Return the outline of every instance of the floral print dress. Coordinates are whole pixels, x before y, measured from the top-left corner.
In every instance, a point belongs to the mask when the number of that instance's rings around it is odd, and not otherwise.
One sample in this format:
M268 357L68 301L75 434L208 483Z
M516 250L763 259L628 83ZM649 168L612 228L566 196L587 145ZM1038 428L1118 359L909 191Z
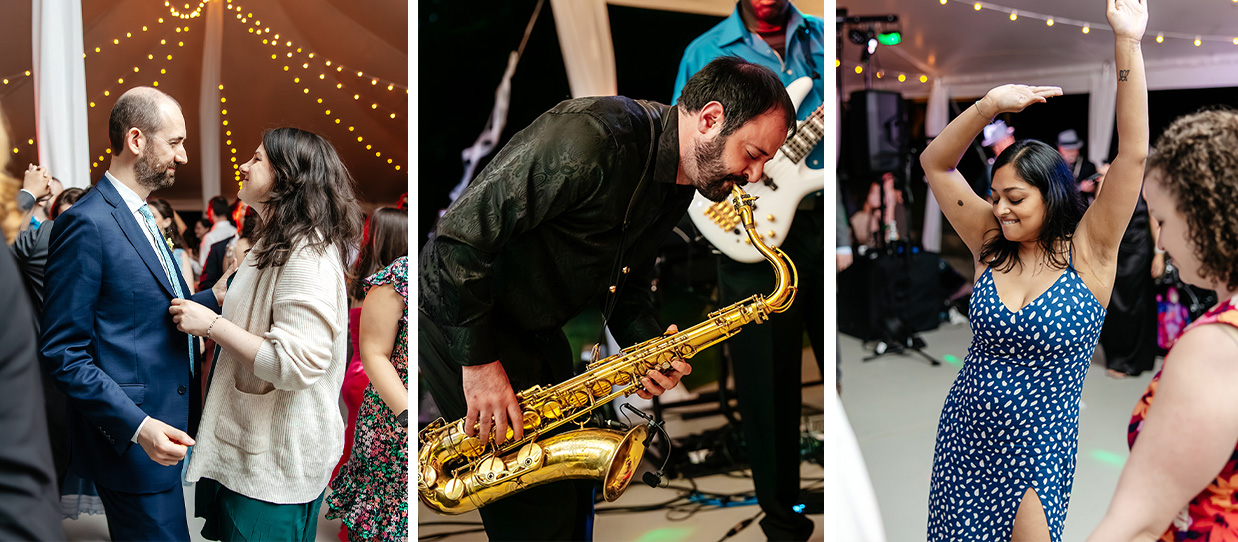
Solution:
M330 508L327 519L340 518L347 527L350 540L408 541L407 452L407 429L396 421L396 414L383 403L372 383L365 389L358 414L355 438L351 456L330 485L333 491L328 500ZM405 311L399 323L398 332L390 361L407 388L408 357L407 278L407 257L401 257L383 270L366 279L367 289L390 283L405 300Z
M1164 542L1224 542L1238 541L1238 500L1235 495L1238 488L1238 442L1234 451L1216 478L1187 504L1179 513L1159 539ZM1136 405L1128 429L1128 444L1133 447L1151 405L1162 374L1158 372L1150 383L1145 393ZM1185 329L1183 334L1198 326L1217 323L1238 327L1238 311L1233 298L1211 309Z

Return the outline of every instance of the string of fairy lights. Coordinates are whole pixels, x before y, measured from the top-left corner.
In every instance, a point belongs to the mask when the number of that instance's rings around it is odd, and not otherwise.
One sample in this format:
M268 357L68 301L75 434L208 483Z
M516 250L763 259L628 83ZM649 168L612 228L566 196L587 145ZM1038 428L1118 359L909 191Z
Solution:
M364 91L359 87L385 88L387 93L398 94L397 90L403 90L405 96L410 92L406 85L327 59L314 52L306 52L302 47L294 47L291 40L280 41L280 36L230 0L226 0L225 10L235 11L235 21L247 26L246 31L267 46L278 49L290 63L282 67L291 77L293 84L299 85L303 94L309 96L312 76L306 75L312 66L318 71L317 80L324 81L333 68L334 90L355 102L362 101ZM160 38L159 49L147 52L146 63L132 66L114 77L116 84L110 84L90 95L87 101L88 108L95 108L105 97L109 97L127 80L140 79L143 84L159 87L159 77L167 74L175 56L168 48L185 47L184 39L173 34L187 35L192 27L178 23ZM357 130L355 123L347 123L339 112L339 105L332 109L332 103L319 97L314 100L331 119L368 151L374 152L375 158L399 171L404 168L390 156L384 157L382 151ZM156 25L148 24L101 42L83 52L84 59L106 55L111 46L119 46L123 41L151 31ZM221 123L225 130L225 141L236 182L241 182L236 148L233 144L227 118L226 97L222 93L224 86L220 84L221 98ZM195 8L190 2L177 6L168 1L164 3L173 18L183 20L200 18L208 0L200 0ZM33 76L31 69L0 78L0 95L17 84ZM390 120L402 120L403 114L367 96L371 110L380 111ZM92 168L98 168L112 151L110 147L103 150L92 163ZM300 72L294 71L294 59L301 61ZM164 17L159 17L156 22L162 26L168 22ZM32 148L36 143L31 137L26 144ZM357 81L368 81L369 85L353 82L354 73ZM12 149L15 154L21 153L20 145ZM274 53L271 60L279 60L280 54ZM156 69L159 76L153 76Z
M1018 9L989 2L979 2L972 0L930 0L942 5L959 4L970 6L973 11L993 11L1005 14L1011 22L1026 21L1036 21L1048 27L1063 26L1076 27L1082 34L1091 34L1093 29L1111 31L1107 22L1096 22L1064 17ZM878 79L887 80L896 80L900 83L926 83L935 76L928 74L910 72L890 71L857 62L843 61L836 59L836 68L841 69L850 75L865 76L866 72ZM1207 43L1224 43L1238 46L1238 36L1150 30L1144 33L1147 38L1155 35L1154 43L1161 44L1168 40L1182 40L1191 42L1195 47L1201 47ZM1233 4L1238 4L1238 0L1229 0Z
M175 47L185 47L184 38L172 38L176 34L187 35L190 31L190 27L177 24L173 29L167 30L160 36L158 49L147 53L145 63L147 64L145 74L151 74L157 69L159 75L167 75L170 64L175 58L173 53L168 51L172 46L171 42L175 41ZM95 108L104 97L109 97L123 88L127 76L131 79L138 78L146 81L142 66L134 65L131 73L140 75L131 75L127 68L115 78L116 84L109 84L88 97L88 108ZM105 161L105 157L113 152L109 146L101 152L92 162L92 168L98 168ZM107 50L100 46L95 46L92 51L97 55L105 55ZM158 76L150 76L149 85L156 87L160 85ZM111 39L111 45L118 47L121 43L121 37ZM152 25L143 25L139 32L145 33L151 31ZM132 30L124 34L124 39L132 39L135 34ZM167 24L165 18L159 17L156 22L160 25ZM83 54L84 58L89 58L89 52ZM113 80L109 76L108 81Z
M384 88L393 93L399 88L408 94L407 86L327 59L316 53L294 45L293 41L285 38L281 41L280 34L272 31L269 26L264 26L259 18L228 0L225 9L236 12L233 19L246 26L246 32L254 36L256 41L260 39L262 46L268 46L275 50L270 56L271 61L277 65L282 63L282 71L291 77L292 84L301 89L301 93L308 97L311 93L310 85L314 80L313 71L318 71L317 80L326 82L327 74L334 70L335 89L347 99L348 92L352 91L351 100L361 102L362 92L345 83L354 74L358 80L368 80L372 88ZM314 96L314 103L322 108L324 114L332 119L333 123L342 127L346 125L339 113L339 106L333 106L333 102L321 96ZM346 124L350 139L355 136L357 144L374 153L376 159L383 160L383 151L375 148L373 142L367 143L364 134L358 133L355 124ZM368 100L372 110L381 110L389 120L396 120L401 116L394 110L374 100ZM396 163L389 155L385 162L397 171L402 170L402 165ZM297 60L301 61L299 71L296 66ZM311 64L316 69L311 71Z
M1095 22L1057 16L1022 10L988 2L982 2L971 0L935 0L940 4L945 5L953 3L970 5L974 11L996 11L1006 14L1011 22L1029 19L1039 21L1049 27L1057 25L1064 25L1078 28L1082 34L1090 34L1093 28L1108 31L1109 27L1107 22ZM1167 39L1173 39L1190 41L1198 48L1207 42L1226 43L1238 46L1238 35L1211 35L1207 34L1148 30L1144 36L1156 35L1156 43L1163 43ZM1238 3L1238 0L1231 0L1231 3Z

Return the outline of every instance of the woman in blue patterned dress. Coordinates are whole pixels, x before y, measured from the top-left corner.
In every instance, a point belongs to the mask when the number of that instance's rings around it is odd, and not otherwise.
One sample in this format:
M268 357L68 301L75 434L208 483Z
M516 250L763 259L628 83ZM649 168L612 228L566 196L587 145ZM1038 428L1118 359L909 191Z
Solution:
M1056 150L1038 141L1019 141L1002 152L994 162L990 201L978 197L955 168L972 141L998 113L1015 113L1063 92L1058 87L1003 86L995 88L949 124L922 154L921 161L931 188L943 212L975 257L976 280L968 314L974 336L966 360L947 398L939 423L929 501L928 539L933 541L982 540L1060 540L1073 478L1077 445L1078 405L1084 378L1102 326L1116 271L1116 252L1139 195L1148 145L1147 94L1140 43L1147 21L1146 0L1108 0L1107 14L1116 38L1118 156L1113 160L1104 188L1085 213L1074 179Z

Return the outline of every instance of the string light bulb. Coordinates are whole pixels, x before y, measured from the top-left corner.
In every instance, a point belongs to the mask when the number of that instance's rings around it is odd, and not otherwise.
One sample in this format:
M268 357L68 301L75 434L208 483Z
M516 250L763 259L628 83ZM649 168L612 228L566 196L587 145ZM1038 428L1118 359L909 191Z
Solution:
M1046 20L1046 25L1051 27L1053 26L1055 22L1053 18L1050 18Z
M1016 21L1018 17L1018 12L1019 11L1015 10L1010 13L1009 17L1011 21Z

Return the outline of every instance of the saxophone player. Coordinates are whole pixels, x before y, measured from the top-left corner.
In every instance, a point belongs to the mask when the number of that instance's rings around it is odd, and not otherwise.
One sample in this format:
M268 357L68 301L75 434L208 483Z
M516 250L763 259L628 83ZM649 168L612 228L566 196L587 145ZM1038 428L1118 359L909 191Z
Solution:
M686 83L675 106L621 97L590 97L564 101L515 135L444 214L419 259L418 355L421 377L446 419L466 418L465 426L480 438L502 442L509 427L517 440L523 437L520 408L514 391L570 379L574 357L561 327L596 301L611 332L622 346L631 345L662 333L647 280L658 246L682 216L696 191L715 201L725 200L734 185L759 181L764 167L795 127L795 110L780 80L770 69L733 57L724 57L707 64ZM567 480L530 488L480 509L490 539L592 540L594 482ZM645 399L675 386L691 366L678 360L668 374L652 371L642 379Z

